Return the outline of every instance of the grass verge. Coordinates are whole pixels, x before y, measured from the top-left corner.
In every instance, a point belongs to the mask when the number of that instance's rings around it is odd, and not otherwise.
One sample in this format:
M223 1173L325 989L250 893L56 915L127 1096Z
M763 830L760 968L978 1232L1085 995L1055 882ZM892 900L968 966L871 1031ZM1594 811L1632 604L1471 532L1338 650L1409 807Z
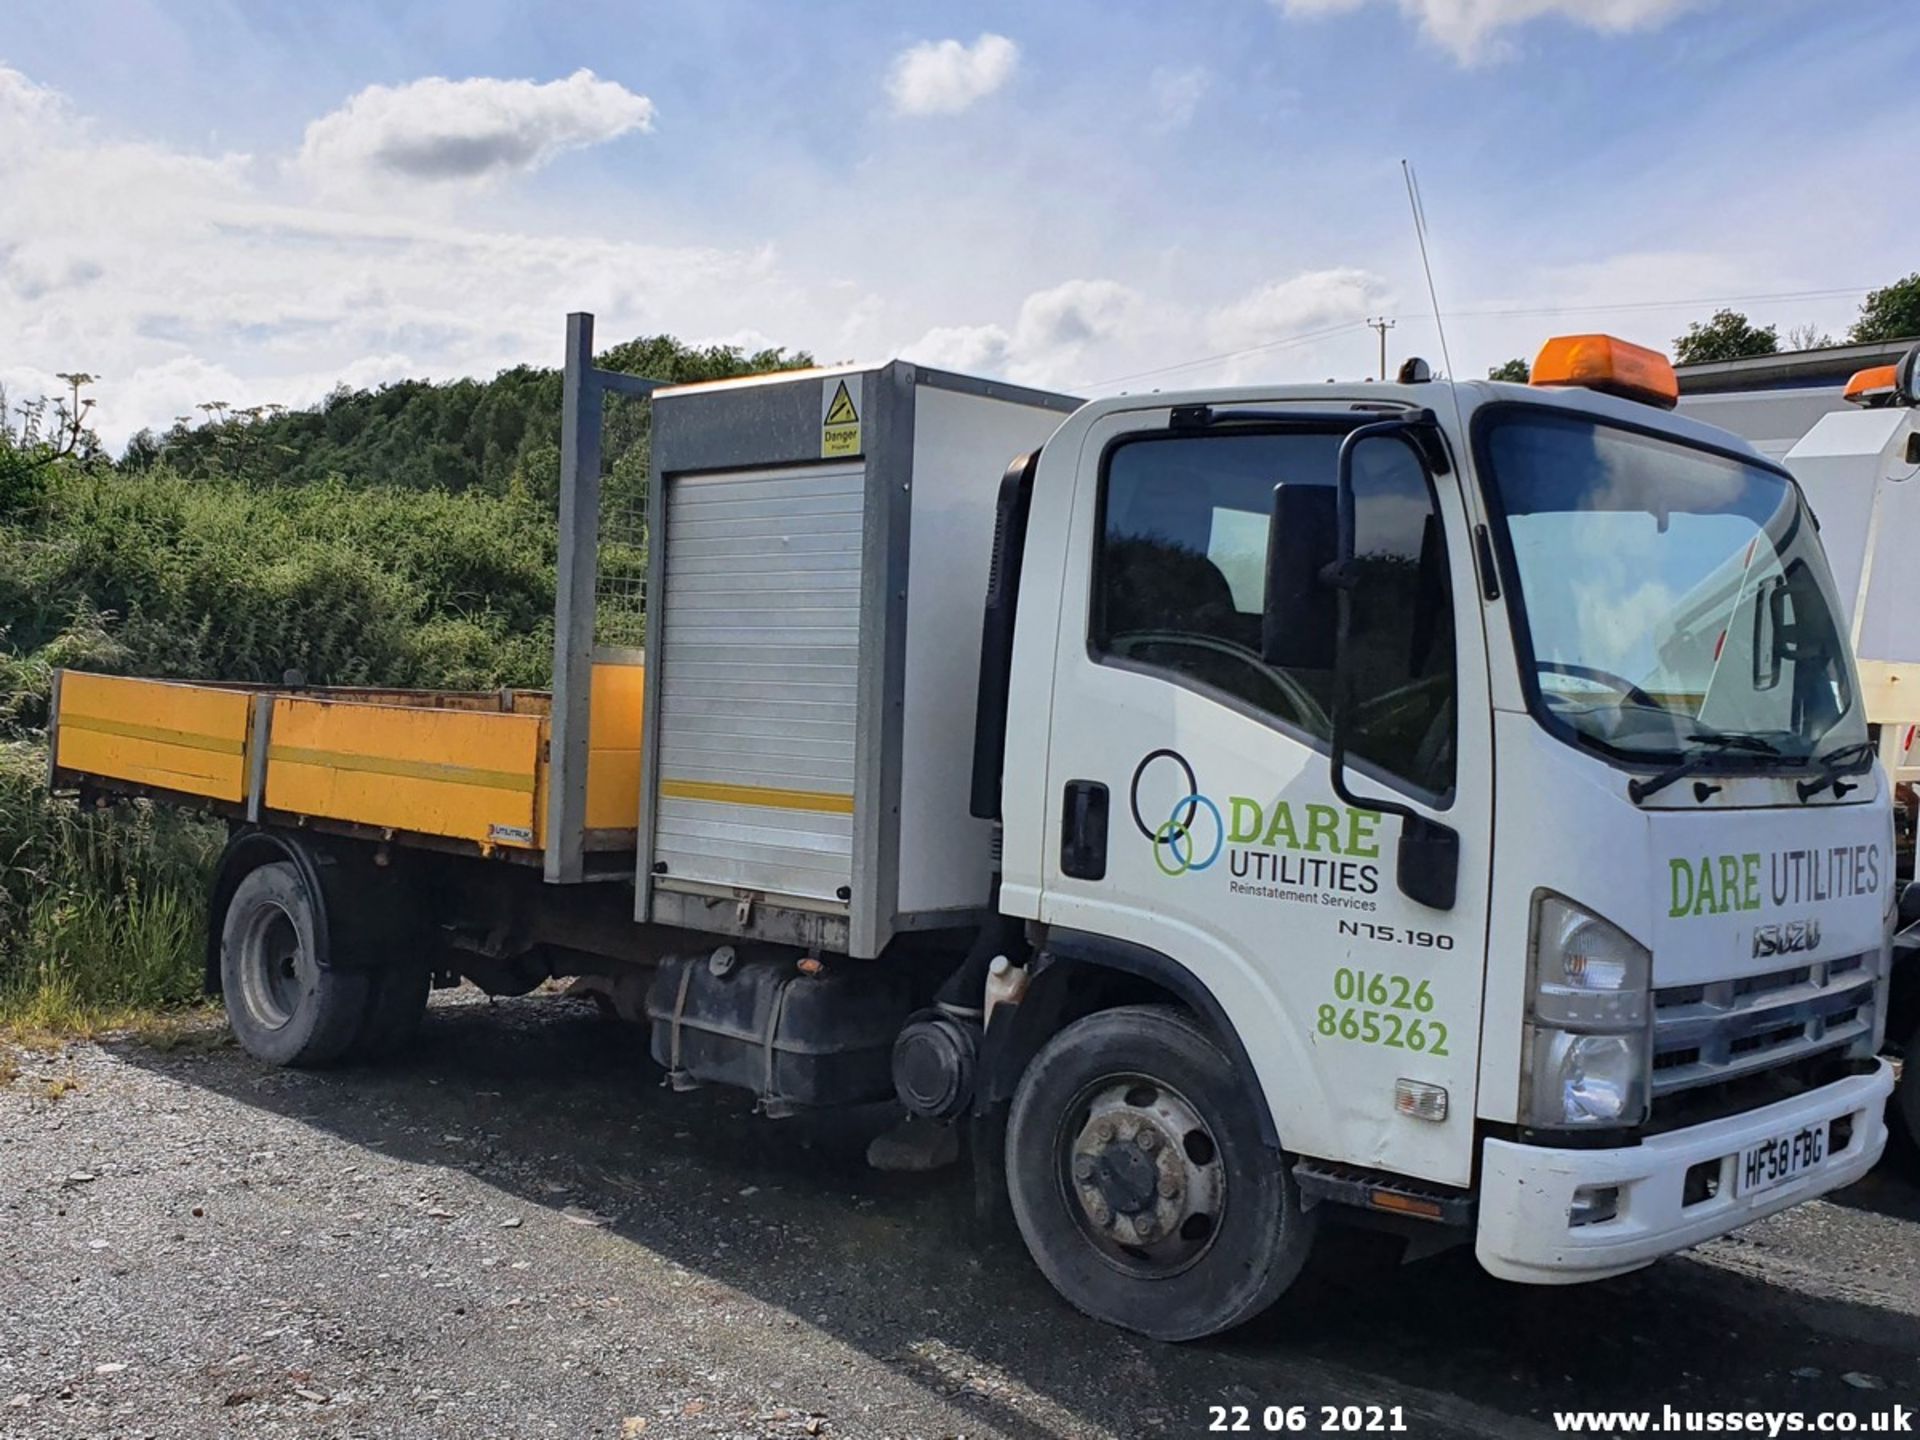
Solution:
M26 742L0 744L0 1037L21 1044L46 1043L157 1023L154 1018L201 1004L207 879L225 837L220 825L143 802L86 812L45 792L45 747Z

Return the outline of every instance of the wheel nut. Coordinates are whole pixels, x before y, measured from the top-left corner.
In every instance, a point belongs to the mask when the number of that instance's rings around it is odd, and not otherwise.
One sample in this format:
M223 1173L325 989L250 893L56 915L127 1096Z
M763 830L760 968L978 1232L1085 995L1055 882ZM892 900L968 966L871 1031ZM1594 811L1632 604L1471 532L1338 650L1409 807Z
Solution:
M1096 1142L1103 1144L1111 1142L1114 1137L1114 1128L1111 1122L1106 1120L1101 1120L1093 1128L1093 1137Z
M1073 1172L1076 1180L1082 1183L1087 1183L1092 1180L1094 1172L1094 1164L1091 1158L1086 1156L1080 1156L1074 1161Z
M1163 1198L1172 1199L1177 1197L1181 1191L1181 1186L1177 1178L1171 1177L1165 1177L1160 1180L1158 1187L1158 1192Z
M1135 1217L1133 1224L1137 1237L1142 1240L1148 1240L1153 1239L1158 1229L1156 1217L1151 1214L1143 1214Z
M1156 1131L1149 1127L1142 1127L1136 1137L1136 1143L1143 1152L1151 1153L1159 1147L1160 1139Z

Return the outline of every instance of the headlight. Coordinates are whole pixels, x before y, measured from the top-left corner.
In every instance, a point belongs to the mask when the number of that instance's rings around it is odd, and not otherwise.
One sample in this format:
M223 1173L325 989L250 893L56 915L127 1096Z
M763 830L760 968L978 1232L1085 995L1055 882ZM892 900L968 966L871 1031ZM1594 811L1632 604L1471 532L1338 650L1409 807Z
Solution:
M1612 1127L1635 1124L1644 1118L1646 1103L1646 1049L1639 1037L1623 1035L1582 1035L1559 1030L1534 1030L1531 1111L1536 1125L1564 1128L1585 1125Z
M1619 928L1556 894L1536 894L1531 934L1530 989L1523 1084L1523 1122L1534 1128L1622 1127L1638 1124L1646 1118L1650 1080L1650 953Z

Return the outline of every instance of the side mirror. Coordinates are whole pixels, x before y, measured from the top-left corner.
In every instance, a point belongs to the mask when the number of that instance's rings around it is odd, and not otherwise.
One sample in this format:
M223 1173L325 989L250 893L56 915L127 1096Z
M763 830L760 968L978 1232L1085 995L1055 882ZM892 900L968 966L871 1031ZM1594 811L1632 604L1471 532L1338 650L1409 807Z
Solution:
M1920 921L1920 881L1910 881L1903 888L1898 900L1897 917L1900 928L1904 929Z
M1785 607L1785 579L1783 575L1769 582L1762 582L1762 590L1756 592L1753 613L1753 632L1751 649L1752 685L1757 693L1777 688L1782 676L1782 663L1786 656L1783 644L1787 623Z
M1799 661L1810 658L1801 643L1801 632L1790 610L1792 597L1788 578L1782 574L1768 596L1768 602L1773 630L1773 644L1778 660Z
M1896 365L1896 391L1901 402L1909 406L1920 406L1920 345L1914 345Z
M1337 597L1322 575L1338 554L1338 491L1334 486L1288 481L1275 485L1267 552L1265 604L1262 625L1262 658L1271 666L1290 669L1333 670L1336 662Z
M1358 796L1347 785L1346 773L1353 712L1352 669L1353 592L1360 582L1356 536L1355 456L1363 446L1388 444L1406 447L1425 471L1428 463L1413 426L1402 420L1360 426L1346 436L1339 453L1337 478L1337 539L1334 559L1322 578L1336 590L1335 654L1330 762L1332 789L1350 807L1396 816L1401 822L1395 880L1405 896L1432 909L1451 910L1458 899L1459 833L1396 800Z

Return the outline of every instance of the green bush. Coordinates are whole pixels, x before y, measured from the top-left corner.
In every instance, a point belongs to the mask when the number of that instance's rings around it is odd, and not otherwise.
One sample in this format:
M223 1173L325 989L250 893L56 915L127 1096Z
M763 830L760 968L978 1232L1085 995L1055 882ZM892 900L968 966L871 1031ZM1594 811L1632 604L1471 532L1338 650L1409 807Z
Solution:
M555 542L553 520L531 500L472 492L356 490L336 481L298 489L260 490L235 481L194 481L161 464L137 475L77 466L61 468L37 519L0 530L0 642L17 667L55 647L66 663L163 677L275 682L297 669L313 683L442 687L540 686L548 681Z
M226 480L188 480L163 463L133 474L83 464L49 467L42 505L0 523L0 1031L70 1033L189 1003L200 995L206 890L225 827L141 802L88 812L46 794L43 730L54 670L60 667L171 677L276 682L295 668L317 683L473 688L544 686L549 676L554 524L531 501L476 492L356 490L337 482L269 491Z
M129 1013L189 1004L201 994L207 876L224 840L224 827L140 801L108 811L85 811L47 794L45 747L18 742L0 745L0 1027L63 1031L111 1022Z

